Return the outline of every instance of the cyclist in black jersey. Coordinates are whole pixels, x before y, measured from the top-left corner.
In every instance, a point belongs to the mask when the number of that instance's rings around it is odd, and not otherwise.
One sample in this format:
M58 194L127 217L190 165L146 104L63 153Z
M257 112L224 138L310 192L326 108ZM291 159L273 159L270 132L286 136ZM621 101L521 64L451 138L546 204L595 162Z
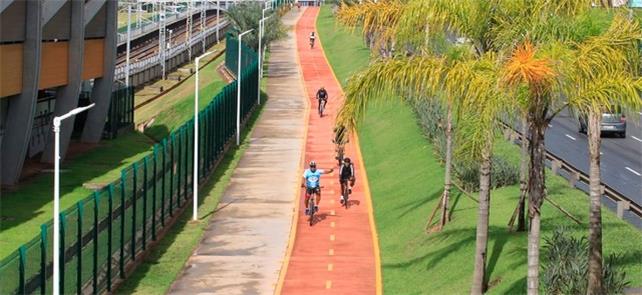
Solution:
M323 86L317 91L316 96L317 101L318 99L318 111L320 116L322 117L323 115L323 110L325 109L329 95L325 88Z
M343 195L347 187L347 193L350 194L351 190L355 183L355 178L354 167L351 162L350 158L346 157L343 161L343 163L339 169L339 178L341 186L341 191L342 195L341 196L340 203L343 204L347 197Z

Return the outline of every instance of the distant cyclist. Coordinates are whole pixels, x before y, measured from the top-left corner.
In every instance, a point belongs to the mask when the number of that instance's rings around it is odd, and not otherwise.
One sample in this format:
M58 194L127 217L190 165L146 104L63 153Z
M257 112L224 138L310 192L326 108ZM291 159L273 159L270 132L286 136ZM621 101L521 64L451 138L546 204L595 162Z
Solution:
M349 194L351 193L351 190L355 183L355 178L354 167L351 162L350 158L347 157L343 159L343 163L339 169L339 178L341 186L341 191L342 195L341 196L340 203L343 204L348 196L344 196L346 193Z
M321 197L320 182L321 175L330 173L334 172L332 168L328 170L322 169L317 169L317 165L315 161L311 161L309 164L309 169L306 169L303 175L303 182L301 186L306 188L305 202L306 206L306 210L305 214L308 215L309 214L307 205L312 195L316 194L316 198L315 211L318 211L318 207L320 202Z
M317 101L318 99L318 111L321 118L323 115L323 111L325 108L327 103L328 97L328 93L323 86L317 91L316 96Z
M309 37L310 43L310 47L311 49L314 48L314 43L316 38L315 33L316 32L311 32Z

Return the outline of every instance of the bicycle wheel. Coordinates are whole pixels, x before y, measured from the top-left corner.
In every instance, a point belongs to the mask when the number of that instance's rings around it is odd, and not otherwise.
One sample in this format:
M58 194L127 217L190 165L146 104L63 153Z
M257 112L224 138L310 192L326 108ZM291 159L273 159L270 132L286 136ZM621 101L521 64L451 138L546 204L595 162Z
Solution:
M343 184L343 190L344 202L344 206L347 210L349 206L349 193L348 186L346 183L344 186Z
M315 201L315 197L311 197L309 200L307 205L308 205L309 219L309 225L312 226L314 222L315 206L314 208Z

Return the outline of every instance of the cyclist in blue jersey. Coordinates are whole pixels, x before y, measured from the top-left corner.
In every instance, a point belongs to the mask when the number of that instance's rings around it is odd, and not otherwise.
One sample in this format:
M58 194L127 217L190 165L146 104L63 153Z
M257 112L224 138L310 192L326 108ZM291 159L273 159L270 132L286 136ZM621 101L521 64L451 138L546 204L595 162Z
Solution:
M306 169L303 175L303 181L301 186L306 188L305 202L306 206L306 215L310 214L309 213L307 207L308 202L312 194L316 194L316 198L315 211L318 211L318 207L321 199L320 182L321 175L325 174L332 173L334 169L330 168L329 170L321 169L317 169L315 160L309 163L309 169Z

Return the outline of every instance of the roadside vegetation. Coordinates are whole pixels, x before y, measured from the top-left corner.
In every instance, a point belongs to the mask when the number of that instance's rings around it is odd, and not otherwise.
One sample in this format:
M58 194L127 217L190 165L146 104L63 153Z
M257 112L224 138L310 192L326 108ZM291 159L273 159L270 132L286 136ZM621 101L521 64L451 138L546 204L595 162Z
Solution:
M384 289L388 293L427 293L432 294L469 293L473 279L476 245L476 232L478 228L478 196L468 197L456 189L452 189L446 213L451 218L439 232L425 231L427 216L443 203L445 173L439 151L418 123L417 109L399 99L358 102L355 107L368 111L360 113L363 119L354 121L361 138L363 152L371 183L376 221L381 247ZM514 184L488 191L488 208L491 213L487 215L487 245L481 245L486 252L485 259L478 269L482 271L482 278L471 288L486 288L487 292L497 294L524 293L526 289L527 257L528 247L527 232L509 232L507 224L522 195L519 185ZM365 73L346 84L349 77L368 68L369 51L363 39L375 46L374 55L385 59L386 49L385 36L391 36L384 26L372 26L381 37L376 39L375 32L353 33L362 29L363 22L354 22L355 29L350 30L335 22L331 7L324 6L317 24L321 41L336 75L346 88L350 100L350 83L358 83ZM569 187L563 178L548 173L545 180L548 191L547 198L554 201L582 222L579 226L551 204L544 201L541 206L541 236L548 239L559 226L568 227L567 235L586 237L589 215L587 198L585 194ZM618 270L627 274L626 279L634 286L642 286L642 252L639 247L642 242L642 234L629 224L618 219L611 212L604 210L602 217L604 256L619 254L624 256L611 264ZM484 135L492 144L492 150L501 152L507 163L518 166L522 159L520 148L498 138L491 132ZM544 249L542 243L542 263L547 263L548 248ZM398 88L382 89L391 98ZM490 115L486 122L473 122L482 128L492 121ZM386 9L380 6L380 11L395 15L395 8ZM373 19L363 15L359 20ZM378 1L382 4L399 1ZM402 75L395 79L403 82Z

